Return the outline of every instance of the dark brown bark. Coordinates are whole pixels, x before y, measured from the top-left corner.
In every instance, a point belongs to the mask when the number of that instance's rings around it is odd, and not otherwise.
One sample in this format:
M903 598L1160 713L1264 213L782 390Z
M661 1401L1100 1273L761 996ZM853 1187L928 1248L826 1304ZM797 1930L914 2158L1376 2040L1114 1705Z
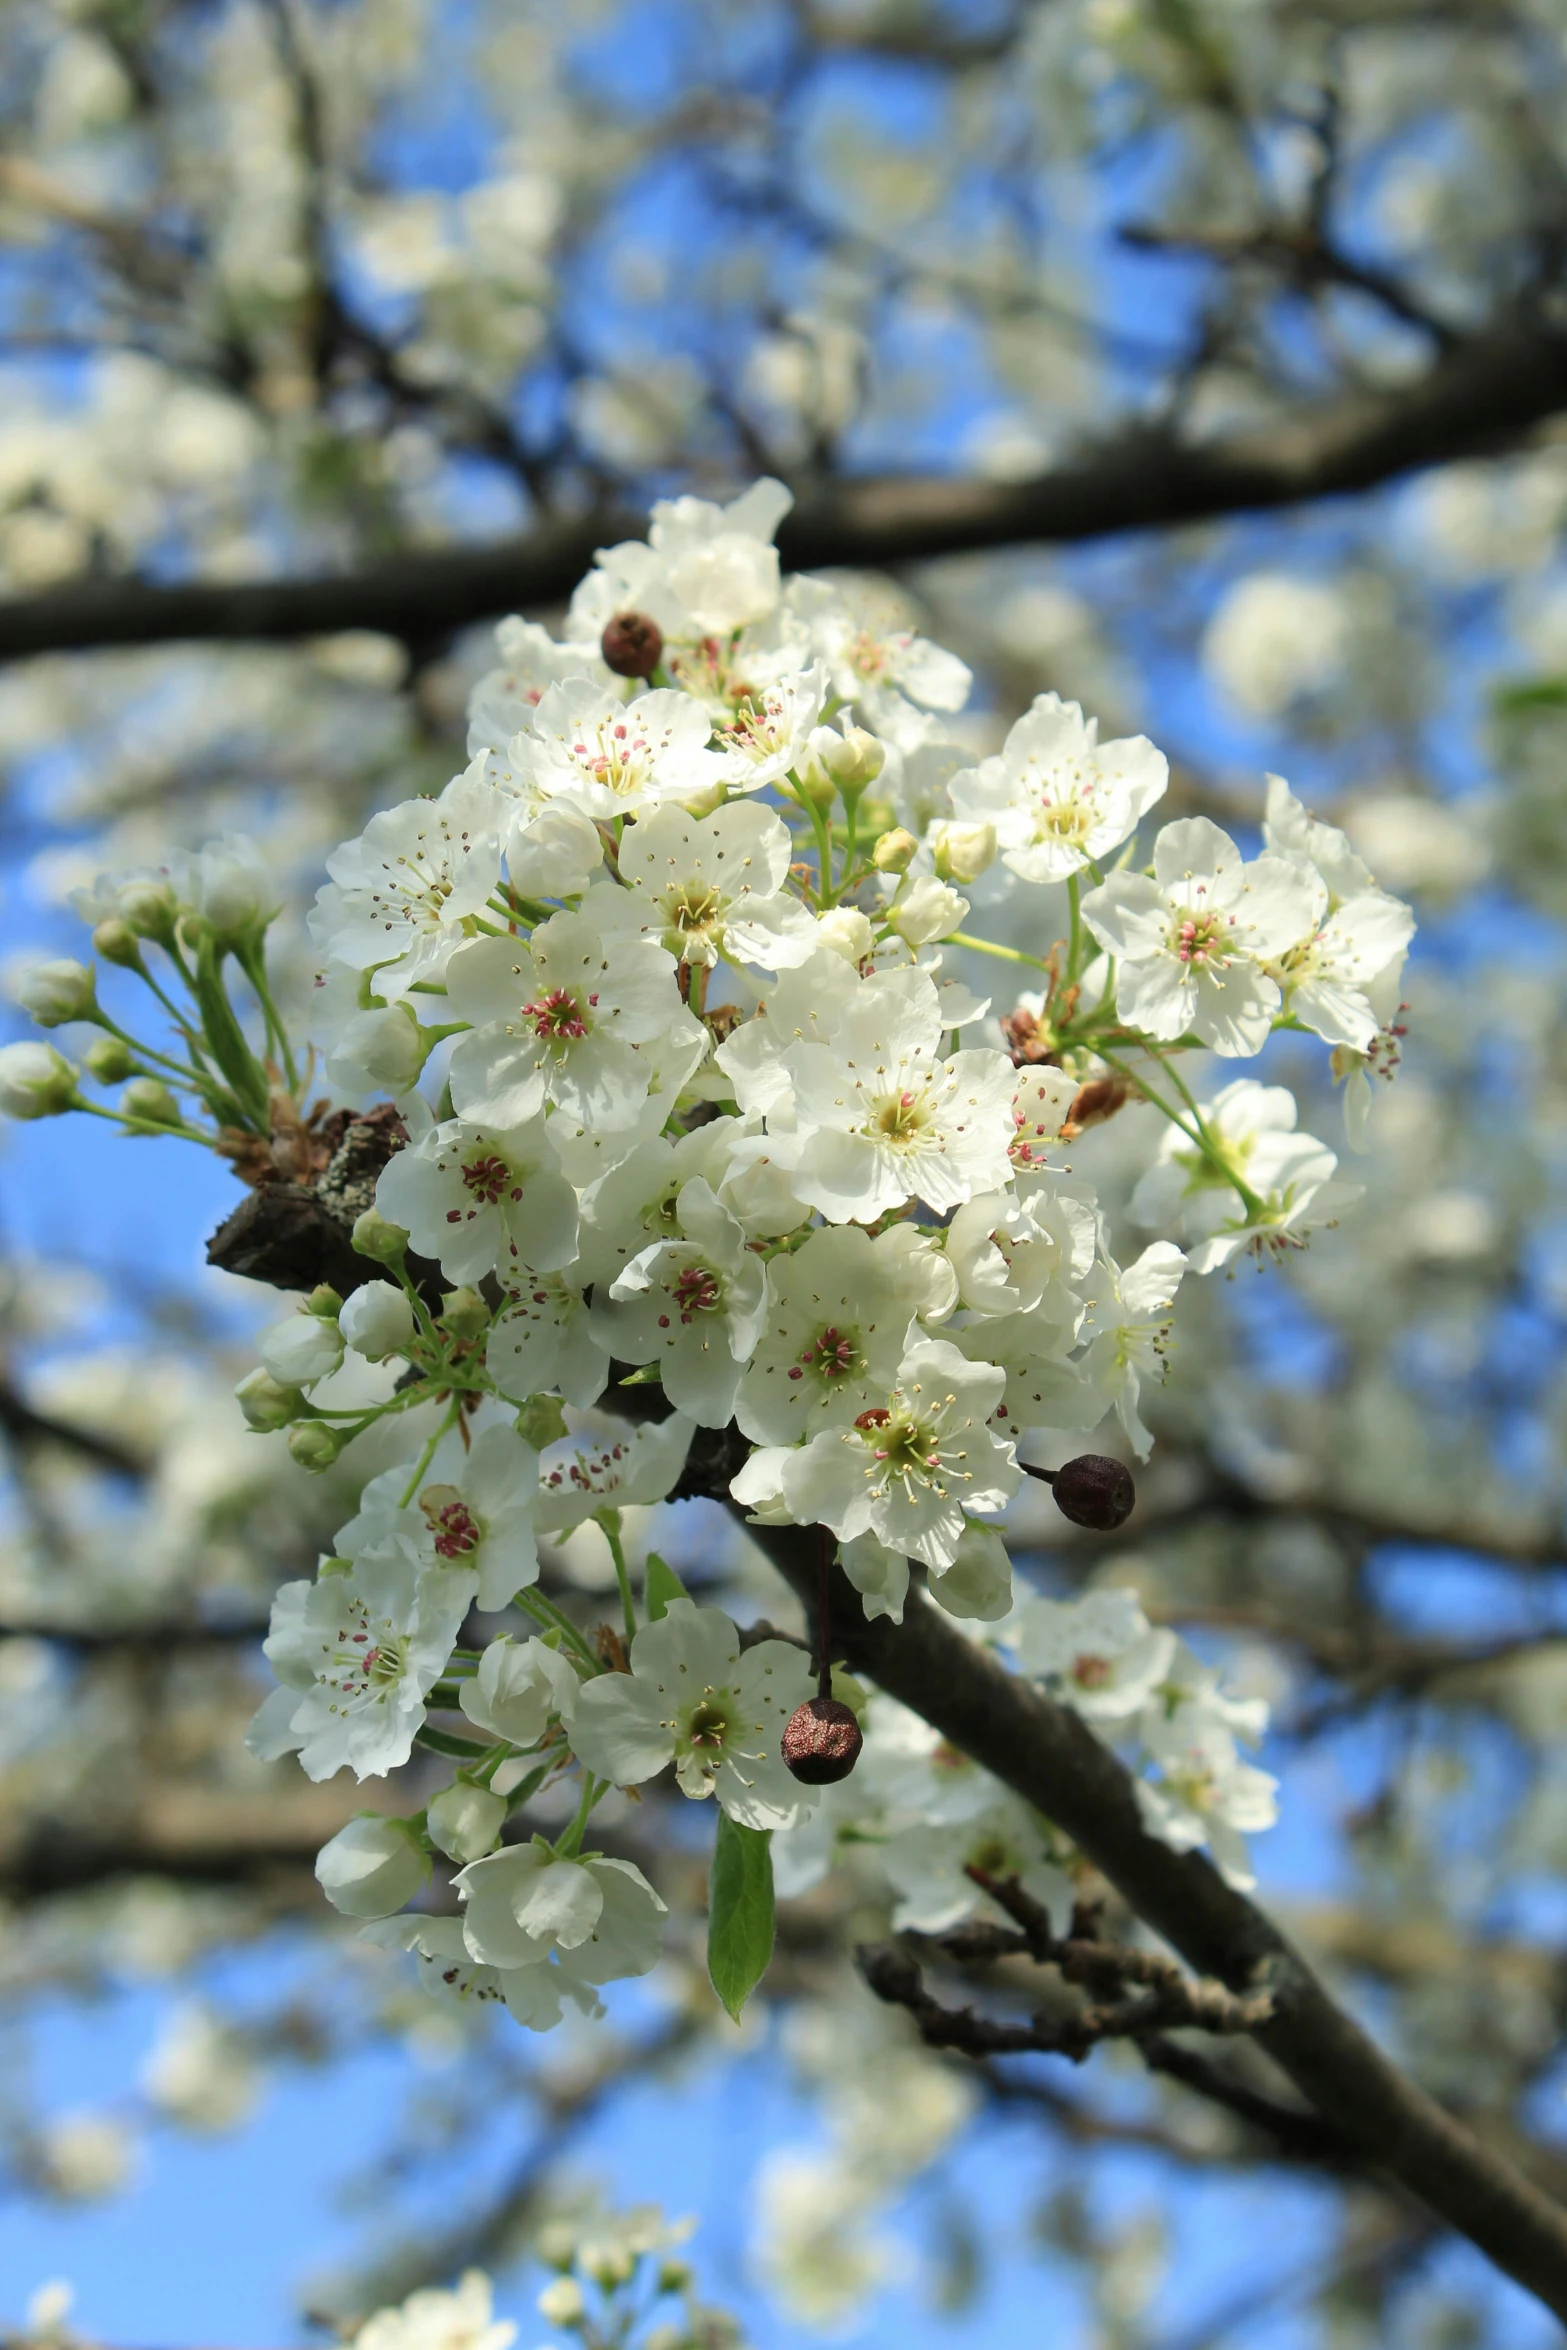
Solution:
M1198 445L1132 425L1029 481L1006 483L924 476L850 478L805 493L779 534L789 567L890 566L1012 544L1073 542L1119 532L1149 530L1364 490L1416 469L1515 448L1567 404L1567 331L1531 316L1503 319L1446 352L1414 383L1302 406L1268 423ZM439 642L454 629L509 610L563 601L600 545L643 532L646 517L633 510L602 510L541 524L525 536L437 553L412 553L336 576L252 582L157 585L134 579L91 580L0 604L0 660L71 649L200 640L295 639L347 629L379 630L417 647Z

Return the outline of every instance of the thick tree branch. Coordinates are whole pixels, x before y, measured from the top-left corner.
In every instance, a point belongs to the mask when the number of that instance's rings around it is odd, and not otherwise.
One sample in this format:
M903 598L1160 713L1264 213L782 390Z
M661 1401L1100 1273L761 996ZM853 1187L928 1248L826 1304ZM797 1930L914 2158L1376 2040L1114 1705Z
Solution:
M911 1594L901 1625L866 1621L853 1587L837 1567L830 1576L835 1645L847 1660L1057 1824L1142 1919L1198 1972L1244 1997L1269 1993L1272 2008L1252 2036L1362 2161L1412 2193L1560 2317L1567 2318L1567 2212L1507 2161L1487 2148L1392 2063L1330 1994L1281 1930L1198 1853L1178 1853L1146 1832L1129 1773L1082 1721L964 1635L919 1593ZM820 1551L813 1529L747 1524L749 1532L810 1612L816 1604ZM719 1499L744 1521L727 1492L739 1439L729 1429L697 1432L680 1491ZM611 1390L626 1418L659 1418L668 1408L660 1389Z
M865 1622L848 1580L834 1570L834 1623L846 1661L912 1709L1062 1828L1138 1914L1198 1971L1242 1994L1269 1991L1274 2007L1253 2035L1318 2112L1366 2162L1412 2192L1560 2316L1567 2316L1567 2213L1470 2133L1392 2064L1332 1997L1278 1927L1197 1853L1178 1854L1145 1832L1128 1773L1081 1721L956 1630L927 1601L912 1595L901 1626ZM754 1526L749 1530L808 1607L814 1603L818 1551L813 1536L791 1528Z
M1022 542L1073 542L1122 531L1155 529L1363 490L1415 469L1515 448L1567 405L1567 330L1522 315L1502 320L1448 352L1414 383L1302 407L1268 424L1199 444L1133 425L1031 481L1006 483L922 476L849 479L806 493L779 535L790 567L886 566ZM408 554L338 576L239 583L152 584L134 579L91 580L0 605L0 660L71 649L213 639L294 639L349 629L375 629L416 645L509 609L557 603L566 596L600 544L642 532L646 519L635 511L602 510L540 525L526 536L443 552Z

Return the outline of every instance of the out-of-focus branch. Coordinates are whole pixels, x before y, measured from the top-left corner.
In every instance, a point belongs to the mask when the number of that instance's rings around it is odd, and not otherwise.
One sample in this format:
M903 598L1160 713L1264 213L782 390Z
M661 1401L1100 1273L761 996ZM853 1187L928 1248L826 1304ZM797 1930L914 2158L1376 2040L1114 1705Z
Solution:
M146 1461L118 1441L97 1431L58 1419L33 1407L10 1383L0 1379L0 1431L9 1442L23 1447L55 1446L120 1475L133 1478L145 1475Z
M1517 448L1567 405L1567 330L1531 315L1506 318L1442 356L1417 382L1302 406L1265 425L1201 443L1135 424L1100 440L1059 466L1022 483L917 476L854 478L805 495L779 536L789 566L892 566L1008 544L1077 541L1123 531L1164 529L1249 509L1278 507L1369 488L1414 469ZM218 639L294 639L349 629L379 630L414 644L505 610L560 602L603 542L639 533L645 519L634 511L602 510L542 525L523 537L435 554L406 554L336 577L156 586L134 579L88 581L0 604L0 659L85 647Z

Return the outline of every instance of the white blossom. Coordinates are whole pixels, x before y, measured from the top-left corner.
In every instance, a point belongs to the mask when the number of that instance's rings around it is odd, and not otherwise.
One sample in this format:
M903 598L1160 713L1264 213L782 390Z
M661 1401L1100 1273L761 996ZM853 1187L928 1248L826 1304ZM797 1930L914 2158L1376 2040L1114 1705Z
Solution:
M998 1512L1022 1482L1011 1445L994 1437L987 1424L1002 1396L1004 1375L988 1363L972 1363L946 1341L922 1341L909 1348L893 1384L848 1426L824 1428L783 1464L783 1494L797 1523L823 1522L845 1542L869 1531L889 1548L918 1558L939 1571L955 1559L968 1511Z
M542 1117L533 1114L508 1127L460 1117L431 1128L392 1157L377 1179L376 1203L382 1214L409 1233L414 1251L436 1261L453 1283L475 1282L494 1269L507 1278L514 1263L551 1271L571 1262L576 1248L578 1210L574 1189L558 1169Z
M742 1825L760 1828L786 1827L807 1810L815 1794L792 1779L781 1759L778 1743L791 1713L813 1692L811 1672L802 1651L777 1640L763 1640L741 1654L734 1626L721 1611L677 1598L661 1619L643 1626L630 1646L630 1674L606 1673L581 1689L569 1733L573 1750L586 1768L618 1785L634 1785L654 1777L673 1760L682 1793L696 1800L711 1795Z
M654 1069L641 1049L677 1032L703 1034L678 998L674 961L654 938L601 924L592 896L580 911L559 913L537 928L528 942L510 938L476 941L453 959L447 981L454 1007L475 1031L458 1042L449 1071L453 1103L461 1117L518 1127L551 1104L587 1125L622 1128L634 1120L648 1094Z
M1265 968L1315 931L1318 902L1308 873L1293 859L1269 855L1245 865L1233 841L1206 818L1190 818L1164 827L1155 843L1153 876L1119 872L1083 900L1083 916L1094 936L1118 960L1117 1003L1122 1020L1156 1039L1171 1040L1192 1031L1221 1055L1246 1056L1259 1052L1281 1007L1281 989Z
M808 907L783 887L793 852L787 828L772 810L740 802L697 818L674 806L652 811L626 831L619 852L619 871L627 890L601 896L599 918L612 928L631 927L659 941L668 953L687 963L711 967L722 956L776 970L803 963L815 951L817 925Z
M506 1420L483 1427L466 1448L456 1429L446 1434L422 1474L417 1463L403 1463L371 1480L363 1489L358 1513L335 1536L338 1554L356 1563L404 1556L465 1608L474 1601L487 1610L501 1609L538 1576L534 1521L539 1489L539 1456Z
M466 1594L420 1572L405 1555L366 1559L351 1573L328 1572L318 1582L283 1586L274 1605L271 1634L262 1646L285 1688L276 1695L293 1703L263 1707L248 1741L265 1760L295 1749L308 1777L321 1781L348 1765L359 1779L383 1775L406 1762L426 1713L425 1699L446 1664L468 1603Z
M513 739L508 755L526 793L543 800L559 800L594 821L610 821L664 801L701 798L724 785L726 761L708 748L709 718L686 694L666 688L645 692L627 703L589 680L572 678L547 690L528 725Z
M744 1366L734 1413L744 1433L762 1445L790 1445L826 1424L844 1424L880 1398L896 1379L921 1302L920 1286L909 1277L916 1264L904 1248L886 1246L891 1234L875 1241L855 1225L815 1231L797 1251L776 1256L767 1267L766 1319Z
M321 890L308 923L313 940L330 960L374 973L375 993L399 1001L417 982L440 979L454 949L472 933L472 919L485 907L499 880L505 806L478 764L450 784L440 800L414 800L374 816L358 839L342 845L326 860L330 883Z
M1018 1656L1025 1673L1044 1682L1050 1692L1090 1720L1125 1721L1138 1713L1168 1672L1177 1647L1174 1633L1150 1626L1134 1593L1109 1587L1063 1603L1032 1595L1018 1606L1014 1620Z
M362 1918L383 1917L402 1908L421 1889L429 1875L429 1862L415 1832L401 1819L363 1813L347 1823L318 1853L314 1874L332 1905L346 1915Z
M1080 706L1047 692L1011 728L1001 753L953 776L949 787L953 811L970 824L992 823L1003 861L1023 879L1036 883L1060 881L1103 859L1124 841L1168 787L1168 762L1145 736L1099 744L1096 720L1085 720Z
M564 1533L604 1508L644 1507L666 1499L680 1478L694 1431L695 1421L678 1411L664 1419L645 1423L629 1433L617 1435L586 1451L572 1444L548 1453L541 1476L538 1520L541 1530Z
M1097 1277L1098 1295L1090 1300L1082 1335L1089 1341L1084 1369L1104 1405L1112 1405L1140 1460L1148 1459L1153 1439L1138 1414L1143 1376L1163 1377L1170 1326L1169 1307L1188 1264L1181 1250L1167 1241L1153 1243L1124 1271L1108 1258L1102 1260Z
M1294 1131L1298 1107L1291 1092L1240 1078L1198 1108L1209 1150L1172 1125L1163 1136L1158 1157L1138 1181L1129 1212L1146 1227L1176 1229L1186 1243L1188 1269L1202 1275L1228 1263L1244 1248L1259 1254L1303 1245L1310 1228L1329 1219L1359 1194L1359 1187L1335 1181L1336 1155L1314 1137ZM1255 1195L1257 1204L1250 1207L1235 1188L1234 1178Z
M635 1363L656 1363L663 1388L676 1408L706 1426L722 1426L732 1414L743 1367L754 1348L765 1311L766 1276L737 1219L721 1206L704 1178L694 1177L681 1188L676 1205L678 1235L643 1249L614 1280L608 1298L593 1311L603 1338L613 1354Z

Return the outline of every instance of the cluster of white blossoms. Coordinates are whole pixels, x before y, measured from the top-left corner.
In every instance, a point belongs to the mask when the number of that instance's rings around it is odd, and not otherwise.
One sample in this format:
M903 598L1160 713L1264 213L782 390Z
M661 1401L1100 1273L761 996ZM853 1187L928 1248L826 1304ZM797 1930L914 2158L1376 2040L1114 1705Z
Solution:
M749 1447L731 1497L759 1526L810 1529L875 1614L900 1618L911 1580L1116 1738L1134 1738L1147 1825L1245 1877L1243 1832L1271 1818L1272 1784L1238 1753L1260 1725L1122 1594L1016 1607L1000 1523L1038 1449L1060 1453L1112 1415L1139 1459L1150 1451L1140 1392L1159 1375L1181 1278L1298 1247L1354 1194L1283 1088L1240 1076L1200 1099L1181 1071L1189 1053L1248 1059L1281 1027L1321 1037L1360 1119L1370 1074L1390 1070L1411 914L1273 778L1258 856L1200 817L1135 838L1166 787L1166 760L1145 738L1103 744L1077 707L1045 694L977 765L950 734L970 681L957 658L909 633L883 634L836 584L781 575L772 536L789 497L767 481L724 509L690 497L656 508L649 541L605 551L571 603L564 640L513 619L472 699L468 765L440 796L386 809L333 855L309 924L320 961L312 1044L338 1097L394 1144L352 1233L364 1274L347 1296L324 1284L266 1334L242 1406L312 1468L334 1463L365 1429L422 1409L407 1459L372 1479L317 1574L279 1592L267 1651L279 1680L251 1732L258 1755L296 1754L311 1777L395 1772L420 1744L458 1763L453 1783L411 1819L366 1814L332 1840L318 1870L331 1901L413 1955L437 1995L499 2000L534 2029L657 1960L664 1906L635 1866L586 1848L598 1800L664 1772L748 1837L775 1835L789 1883L826 1856L839 1826L873 1819L902 1920L933 1930L984 1899L967 1869L1015 1875L1049 1904L1068 1901L1073 1855L1022 1803L876 1697L859 1774L827 1800L783 1733L813 1689L806 1653L780 1638L745 1646L725 1614L693 1603L667 1568L638 1595L619 1544L620 1509L674 1493L695 1431L736 1429ZM101 882L83 901L103 959L150 979L160 950L176 1026L156 1053L116 1024L81 963L45 964L22 991L42 1026L97 1028L80 1065L41 1041L0 1054L0 1105L23 1117L85 1107L135 1133L179 1132L214 1144L253 1182L320 1177L351 1113L306 1109L309 1069L269 994L262 940L277 897L247 845L223 841L176 868ZM1130 1100L1166 1120L1130 1206L1149 1243L1119 1262L1091 1186L1060 1149ZM539 1587L539 1542L595 1517L620 1575L624 1631L593 1643ZM581 1798L563 1835L519 1842L514 1814L562 1778ZM597 1442L576 1418L627 1389L668 1416ZM384 1367L379 1401L331 1401L346 1354ZM436 1852L453 1861L460 1915L415 1908ZM530 1636L466 1634L471 1616L511 1609ZM983 972L1032 987L999 1005L970 984ZM88 1099L83 1075L126 1087L114 1108Z

